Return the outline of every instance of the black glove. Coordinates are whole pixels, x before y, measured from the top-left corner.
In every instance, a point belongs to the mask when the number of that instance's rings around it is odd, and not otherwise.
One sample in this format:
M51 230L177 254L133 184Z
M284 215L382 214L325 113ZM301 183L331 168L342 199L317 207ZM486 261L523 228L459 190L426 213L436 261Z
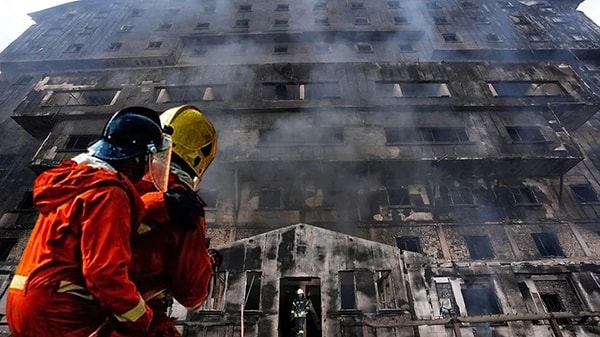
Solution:
M213 273L216 272L222 263L222 257L220 253L215 249L213 248L208 248L208 253L211 259L211 264L213 272Z
M185 229L192 231L198 228L199 218L204 216L204 208L205 204L196 193L188 189L182 188L178 188L164 193L164 201L170 220Z

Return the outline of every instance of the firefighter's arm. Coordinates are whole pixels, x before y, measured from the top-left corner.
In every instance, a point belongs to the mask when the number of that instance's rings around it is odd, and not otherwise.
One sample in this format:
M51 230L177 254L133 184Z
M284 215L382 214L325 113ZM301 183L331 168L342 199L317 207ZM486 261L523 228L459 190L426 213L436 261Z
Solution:
M193 231L178 231L179 239L175 248L175 259L170 267L170 273L172 277L173 294L175 299L189 310L194 311L198 309L208 296L209 283L212 275L211 258L207 250L205 239L205 221L203 217L197 218L198 224L198 228Z
M129 197L123 189L117 186L110 186L105 188L89 190L80 197L83 201L81 243L82 269L87 288L94 297L106 308L112 313L116 329L125 331L133 336L145 334L150 325L153 313L143 300L136 287L129 278L127 267L131 259L130 240L131 205Z

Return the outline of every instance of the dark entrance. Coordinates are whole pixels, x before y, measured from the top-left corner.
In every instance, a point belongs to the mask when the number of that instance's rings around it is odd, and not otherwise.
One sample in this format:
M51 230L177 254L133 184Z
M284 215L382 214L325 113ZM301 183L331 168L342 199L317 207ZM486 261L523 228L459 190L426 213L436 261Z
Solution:
M303 277L305 278L284 278L280 279L280 293L279 316L279 323L278 327L279 333L279 337L292 337L292 323L290 319L291 304L295 296L298 288L302 288L307 297L312 303L320 322L322 321L321 306L321 299L320 278ZM313 318L309 314L306 320L306 332L305 337L321 337L321 331L318 330Z

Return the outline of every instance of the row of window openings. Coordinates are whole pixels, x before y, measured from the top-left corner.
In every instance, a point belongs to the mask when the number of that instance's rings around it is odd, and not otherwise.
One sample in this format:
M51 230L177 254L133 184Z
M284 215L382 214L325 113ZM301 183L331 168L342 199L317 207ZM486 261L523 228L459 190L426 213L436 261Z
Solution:
M273 83L266 83L262 85L262 98L266 100L290 100L327 99L340 97L340 91L338 82L314 82L301 84ZM387 98L448 97L452 97L447 83L415 82L376 82L376 89L380 97ZM215 85L211 86L177 86L155 89L156 103L203 101L223 101L225 96L226 85ZM46 100L41 104L45 106L59 106L112 105L119 96L120 90L103 89L101 90L84 90L56 91ZM494 82L487 85L489 92L495 97L525 97L548 96L562 96L566 94L560 83L550 82L535 83L529 82ZM543 138L535 128L515 128L508 131L515 141L542 141ZM403 136L398 133L395 137L391 128L388 134L388 141L401 141ZM453 137L458 141L465 140L463 136L457 134Z
M494 259L495 255L488 235L466 235L464 238L468 253L471 259L477 260ZM531 236L541 257L566 257L555 233L547 232L531 233ZM423 253L420 237L414 236L402 236L396 238L397 247L402 250L420 253Z
M378 310L398 309L395 288L396 281L393 277L392 270L359 271L349 270L338 271L340 310L357 310L357 285L366 286L365 280L372 277L377 296ZM466 314L471 316L501 314L502 312L494 291L488 279L479 278L464 281L460 287L461 302L465 304ZM210 290L207 299L199 310L204 311L222 311L225 307L225 298L229 274L226 270L215 273L213 285ZM461 315L457 302L457 297L450 282L444 279L435 281L436 292L440 309L440 316L448 317ZM246 274L244 297L245 301L244 310L251 311L256 311L260 310L262 279L262 272L249 270ZM566 294L542 292L538 293L544 305L546 312L562 312L567 310L563 302L568 293L575 293L572 287L566 280L559 280L561 287ZM519 288L524 298L530 297L531 293L526 282L519 282ZM578 306L577 302L574 306Z

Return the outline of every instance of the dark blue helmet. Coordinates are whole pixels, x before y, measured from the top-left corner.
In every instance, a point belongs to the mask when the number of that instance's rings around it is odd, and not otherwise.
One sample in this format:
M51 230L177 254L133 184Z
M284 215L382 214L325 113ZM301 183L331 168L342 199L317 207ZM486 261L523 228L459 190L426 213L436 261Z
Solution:
M163 143L164 139L159 116L157 112L151 109L143 107L129 107L116 112L107 123L104 127L101 138L88 147L88 151L95 157L105 160L121 160L133 158L142 155L163 151L166 149Z

